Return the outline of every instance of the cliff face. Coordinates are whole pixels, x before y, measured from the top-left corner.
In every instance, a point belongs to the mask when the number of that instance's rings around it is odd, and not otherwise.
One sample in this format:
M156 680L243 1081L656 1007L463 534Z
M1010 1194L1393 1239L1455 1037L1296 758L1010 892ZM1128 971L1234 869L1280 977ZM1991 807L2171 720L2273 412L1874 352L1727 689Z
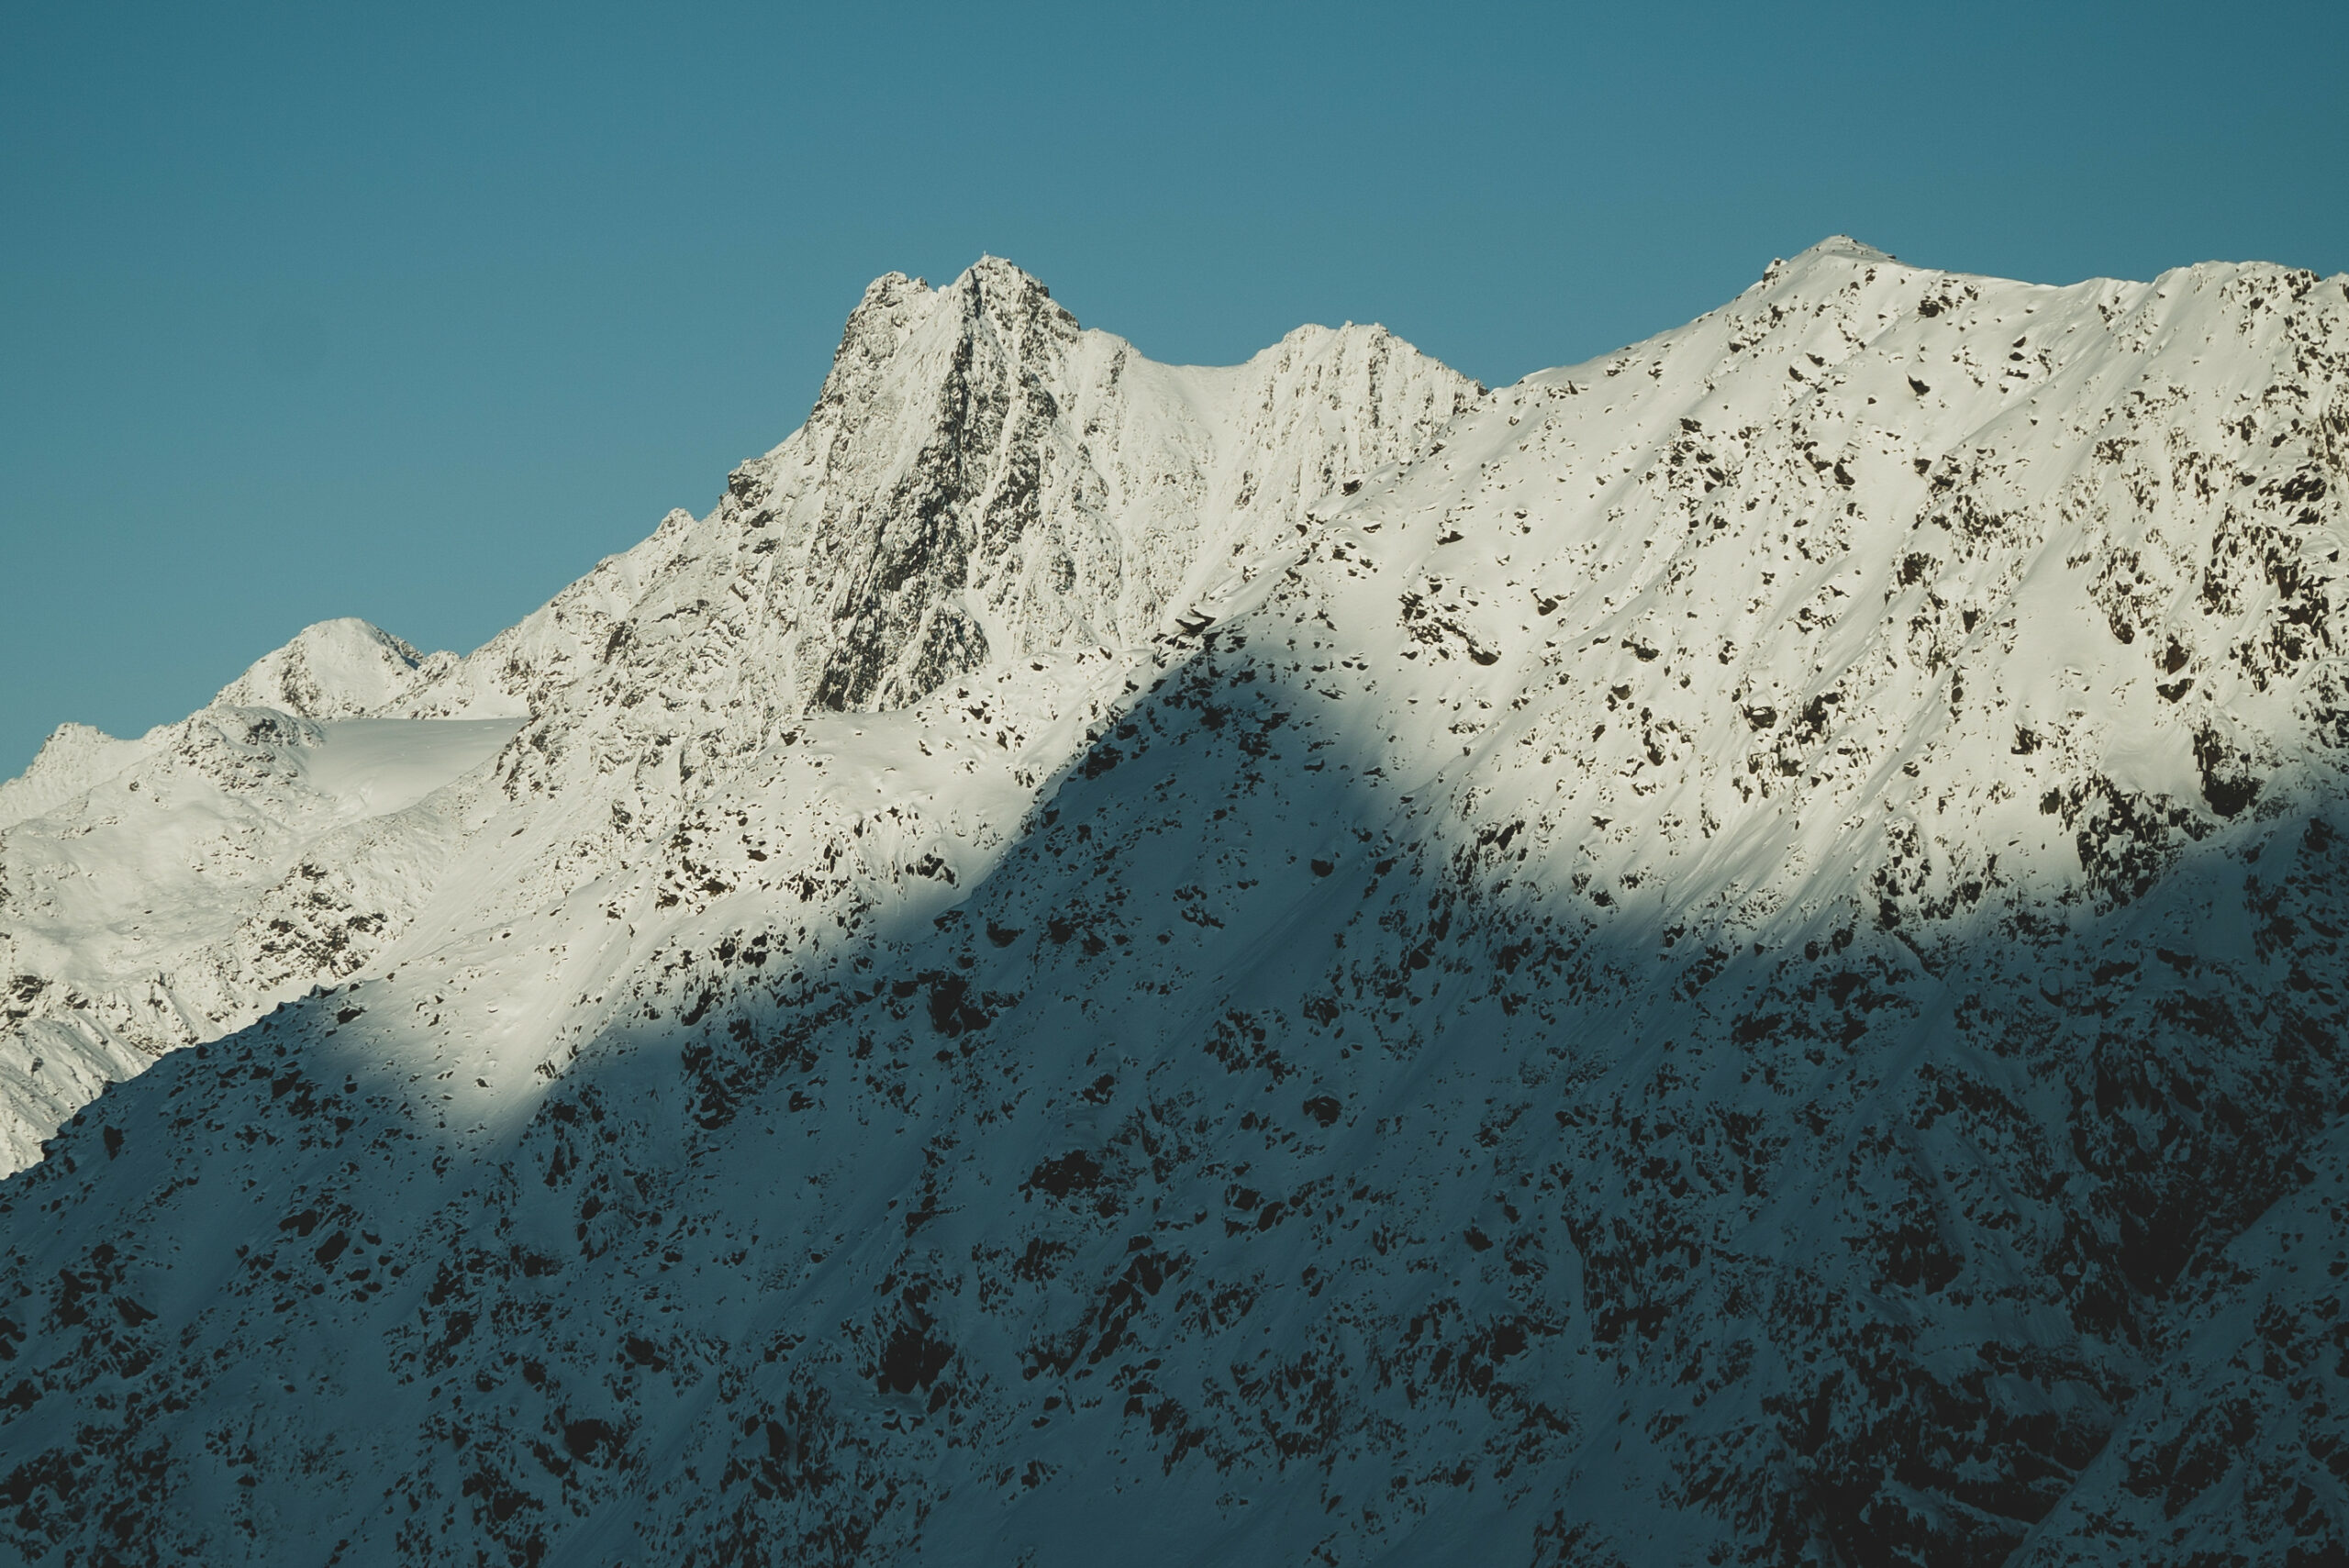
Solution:
M778 609L798 627L809 703L835 710L904 706L988 661L1075 645L1128 643L1153 631L1198 570L1259 563L1278 540L1279 520L1351 473L1411 454L1482 391L1375 328L1304 329L1242 367L1209 372L1152 364L1113 338L1082 333L1036 281L1006 263L986 261L939 295L896 276L877 282L850 322L834 371L796 453L787 448L736 474L729 496L747 529L785 518L806 554Z
M398 799L367 736L495 735L495 755L411 777L395 920L331 989L173 1054L81 1114L0 1193L0 1474L28 1557L130 1556L128 1541L209 1560L1755 1562L2324 1562L2347 1532L2340 1277L2349 1267L2341 551L2349 294L2263 265L2055 290L1909 268L1835 239L1719 310L1602 361L1485 394L1374 329L1297 333L1247 365L1201 372L1076 328L1039 284L984 261L946 289L877 282L801 432L526 621L372 716L378 730L228 709L237 774ZM0 839L83 853L57 811Z

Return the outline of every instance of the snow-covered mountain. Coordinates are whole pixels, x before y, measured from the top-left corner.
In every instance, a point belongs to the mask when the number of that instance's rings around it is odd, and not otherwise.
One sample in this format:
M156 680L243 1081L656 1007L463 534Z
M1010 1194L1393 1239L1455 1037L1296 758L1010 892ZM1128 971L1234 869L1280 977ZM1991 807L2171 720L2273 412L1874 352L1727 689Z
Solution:
M166 1050L219 1037L317 985L397 964L396 940L425 917L424 941L573 889L665 837L712 784L710 758L763 756L810 711L903 706L947 679L1014 656L1126 647L1181 620L1202 591L1257 573L1307 501L1351 473L1413 452L1484 390L1375 328L1303 328L1242 367L1159 366L1103 332L1082 332L1032 277L990 258L943 291L896 275L877 280L850 320L835 370L807 427L733 475L719 507L698 524L682 512L468 659L417 650L357 618L320 623L262 658L193 718L127 743L71 724L58 731L25 777L0 786L0 973L15 976L0 1038L0 1174L29 1164L66 1115ZM484 790L562 794L566 806L483 870ZM528 717L529 731L489 782L487 762Z
M306 719L328 719L363 716L384 707L417 681L442 673L455 661L447 652L429 658L406 642L359 618L347 617L309 626L284 646L262 657L215 697L212 706L271 706Z
M989 260L941 291L893 275L869 289L807 425L736 474L708 517L679 514L470 658L429 657L354 622L312 628L185 723L127 742L69 727L0 798L0 943L13 980L1 1076L21 1152L73 1112L42 1160L0 1187L0 1528L28 1561L1081 1562L2330 1562L2349 1535L2344 804L2349 676L2340 642L2349 305L2343 280L2247 264L2052 289L1916 269L1841 239L1780 264L1726 307L1618 355L1487 393L1375 328L1305 329L1236 368L1166 368L1071 321L1032 278Z

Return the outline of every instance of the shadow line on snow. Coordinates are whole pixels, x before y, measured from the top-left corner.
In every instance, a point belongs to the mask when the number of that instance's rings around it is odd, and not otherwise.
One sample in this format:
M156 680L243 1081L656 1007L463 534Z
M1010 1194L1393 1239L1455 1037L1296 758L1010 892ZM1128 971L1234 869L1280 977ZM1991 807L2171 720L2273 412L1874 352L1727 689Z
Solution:
M1768 950L1619 888L1572 884L1573 835L1461 808L1473 774L1403 763L1314 725L1309 680L1225 638L1141 694L1056 785L993 873L935 922L875 929L814 972L705 916L706 950L650 1018L611 1026L551 1082L526 1123L486 1145L437 1126L402 1035L328 1024L335 997L305 1003L111 1089L0 1195L14 1306L0 1307L0 1479L20 1551L128 1562L173 1540L232 1552L249 1528L380 1556L474 1535L518 1561L617 1561L663 1549L693 1562L1072 1559L1116 1529L1140 1562L1341 1555L1632 1562L1727 1537L1771 1561L2001 1562L2089 1475L2172 1358L2171 1320L2225 1280L2224 1248L2302 1184L2342 1106L2341 802L2330 795L2163 854L2168 866L2139 897L2060 930L1992 907L1929 921L1839 901ZM2228 1462L2148 1440L2133 1485L2186 1517L2226 1507ZM352 1482L302 1526L277 1502ZM681 1022L720 971L732 995Z

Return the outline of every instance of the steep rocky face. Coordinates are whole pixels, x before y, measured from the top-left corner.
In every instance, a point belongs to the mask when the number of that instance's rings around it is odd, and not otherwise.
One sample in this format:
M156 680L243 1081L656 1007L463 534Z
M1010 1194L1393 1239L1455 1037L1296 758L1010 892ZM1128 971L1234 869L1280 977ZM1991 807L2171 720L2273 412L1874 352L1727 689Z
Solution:
M1042 557L1060 595L1077 588L1073 556L1041 508L1043 473L1061 408L1045 382L1077 342L1076 325L1033 280L1009 267L982 264L941 297L896 276L878 282L852 317L814 417L806 466L815 470L825 504L793 531L804 541L804 575L819 592L785 609L813 611L801 635L812 679L804 684L807 699L824 709L901 706L987 661L989 639L975 610L992 597L1017 612ZM794 493L787 466L771 460L741 470L729 484L745 528L763 529L787 510ZM868 430L890 432L890 445L859 439ZM1100 603L1099 584L1081 600Z
M1403 434L1463 389L1367 334L1304 334L1232 371L1167 371L1067 324L1016 272L985 264L944 292L883 279L852 321L823 406L698 525L682 515L401 707L529 716L503 754L456 785L458 851L364 974L112 1088L0 1195L0 1468L25 1555L751 1562L1140 1561L1877 1563L2328 1562L2347 1540L2340 1279L2349 1269L2341 544L2349 318L2344 280L2241 265L2056 290L1920 270L1831 240L1685 329L1470 402L1414 448Z
M1089 644L1121 646L1155 631L1198 569L1255 563L1277 542L1278 520L1349 474L1414 453L1481 391L1377 329L1303 330L1243 367L1210 372L1153 365L1113 338L1083 334L1034 279L1004 262L985 261L939 295L897 276L878 281L851 320L833 373L796 453L787 448L736 473L723 512L752 532L779 521L803 561L777 608L798 624L806 701L831 710L905 706L988 660Z
M526 711L543 717L617 707L627 694L689 685L713 719L687 721L728 745L761 744L807 711L903 708L990 660L1139 641L1170 626L1201 587L1269 560L1302 504L1352 475L1417 451L1483 390L1376 328L1303 328L1241 367L1159 366L1109 334L1081 330L1032 276L988 259L941 291L896 274L874 282L848 323L832 373L807 423L772 452L738 469L717 509L699 522L675 512L644 546L611 561L518 627L395 706L414 717Z

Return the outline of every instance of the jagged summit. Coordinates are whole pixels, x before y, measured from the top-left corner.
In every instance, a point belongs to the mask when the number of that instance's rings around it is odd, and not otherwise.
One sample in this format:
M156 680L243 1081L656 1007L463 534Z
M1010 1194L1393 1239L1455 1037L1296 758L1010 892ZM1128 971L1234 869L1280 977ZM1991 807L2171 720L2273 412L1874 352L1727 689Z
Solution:
M1 1079L28 1169L0 1186L0 1536L24 1560L397 1561L1035 1563L1219 1562L2065 1565L2332 1561L2349 1542L2340 1279L2349 1269L2349 282L2254 265L2047 288L1907 265L1831 240L1683 328L1488 393L1374 328L1305 329L1238 367L1161 366L1072 319L1008 264L869 289L807 426L503 635L353 719L229 705L136 741L60 745L103 778L0 832Z
M529 620L401 699L399 710L418 716L552 711L584 678L604 693L662 683L686 644L702 649L692 681L723 698L730 746L816 712L902 708L995 659L1145 641L1228 580L1253 578L1282 526L1277 518L1356 474L1414 451L1482 389L1378 328L1294 335L1240 367L1160 366L1112 335L1084 329L1025 272L990 257L940 291L896 273L876 280L850 318L831 372L806 424L779 446L734 471L717 509L697 524L671 526L593 574ZM657 639L640 635L662 603Z

